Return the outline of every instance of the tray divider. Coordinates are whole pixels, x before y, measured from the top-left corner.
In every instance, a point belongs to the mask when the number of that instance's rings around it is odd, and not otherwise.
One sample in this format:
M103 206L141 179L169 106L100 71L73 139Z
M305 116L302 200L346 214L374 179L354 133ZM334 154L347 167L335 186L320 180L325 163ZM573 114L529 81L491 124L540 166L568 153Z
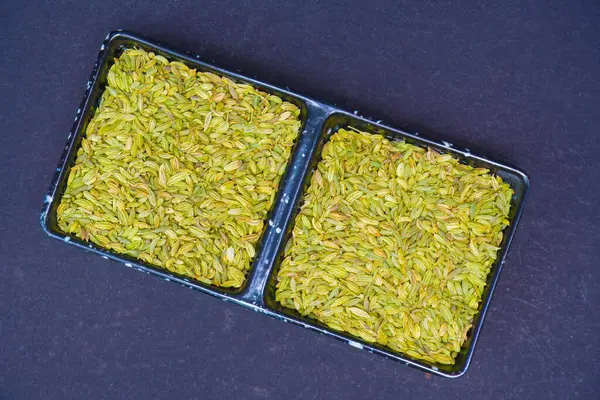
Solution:
M254 261L252 270L246 290L242 297L246 301L252 304L262 306L264 305L264 291L271 272L285 243L286 232L291 229L293 212L298 205L304 186L304 181L310 172L311 162L315 156L324 123L329 115L333 112L333 108L315 102L307 101L307 119L303 130L300 134L299 138L286 172L280 184L274 207L268 219L261 248Z

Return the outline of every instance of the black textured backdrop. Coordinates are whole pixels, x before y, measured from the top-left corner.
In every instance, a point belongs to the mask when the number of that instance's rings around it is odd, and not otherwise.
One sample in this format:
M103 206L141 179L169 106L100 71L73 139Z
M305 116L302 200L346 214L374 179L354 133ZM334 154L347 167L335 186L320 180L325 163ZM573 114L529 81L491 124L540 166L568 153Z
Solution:
M174 0L153 3L145 0L61 1L0 1L0 185L0 399L132 399L136 398L277 399L449 399L468 398L543 399L600 399L599 275L600 93L600 4L593 0L412 1L213 1ZM360 112L399 127L427 127L448 140L522 167L531 175L532 192L502 276L468 375L456 380L436 378L301 329L131 270L43 236L37 217L102 40L112 28L129 29L202 54L205 60Z

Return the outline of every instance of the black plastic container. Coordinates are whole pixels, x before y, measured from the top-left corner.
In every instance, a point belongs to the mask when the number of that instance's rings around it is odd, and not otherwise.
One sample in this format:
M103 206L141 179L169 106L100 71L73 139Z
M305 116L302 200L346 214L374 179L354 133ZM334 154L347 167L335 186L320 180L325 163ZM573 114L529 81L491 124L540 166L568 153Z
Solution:
M93 70L61 159L45 201L40 217L42 227L48 235L128 266L212 295L344 341L357 348L366 350L442 376L455 377L463 375L469 366L482 325L507 252L522 212L529 187L529 177L519 169L472 154L467 150L456 149L451 144L432 140L391 128L332 106L236 73L230 72L201 61L193 54L174 50L157 42L126 31L114 31L106 37ZM186 64L200 71L207 71L226 76L237 82L247 83L262 90L277 95L301 108L302 127L285 173L281 181L276 199L268 217L269 221L259 243L256 255L244 286L239 289L233 290L207 285L148 264L140 260L112 252L63 232L58 228L56 211L65 188L70 169L74 163L79 145L106 85L106 76L114 60L125 48L140 48ZM382 346L371 344L343 332L337 332L312 319L300 316L295 310L285 308L275 301L275 288L277 271L282 257L282 250L291 233L291 229L310 176L319 159L323 145L338 127L352 126L367 132L378 133L392 139L401 139L418 146L433 148L441 152L451 154L463 162L489 169L511 185L515 193L511 201L510 225L505 231L498 257L489 275L478 313L468 337L454 365L433 364L411 358Z

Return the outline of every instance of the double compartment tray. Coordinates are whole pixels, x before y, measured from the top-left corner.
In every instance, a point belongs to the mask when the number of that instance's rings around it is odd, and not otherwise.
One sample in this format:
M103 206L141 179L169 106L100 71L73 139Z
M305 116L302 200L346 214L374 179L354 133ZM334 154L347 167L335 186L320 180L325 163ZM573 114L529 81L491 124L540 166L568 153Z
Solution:
M356 348L366 350L445 377L458 377L465 373L470 363L492 295L523 209L529 187L528 175L516 168L457 148L446 142L429 139L389 127L330 105L240 74L225 70L202 61L198 55L173 49L169 46L130 32L118 30L110 33L104 40L76 117L50 188L46 196L40 219L44 231L50 236L124 265L197 290L245 307L341 340ZM256 255L243 287L233 290L207 285L146 263L140 260L104 249L97 245L67 234L60 229L57 222L57 209L82 139L107 84L107 74L114 61L125 49L136 47L159 54L172 61L179 61L200 71L206 71L225 76L239 83L249 84L263 91L276 95L300 108L302 127L278 191L275 201L267 217L270 221L260 239ZM417 360L380 345L369 343L351 335L333 330L319 322L280 305L275 299L276 278L284 247L291 234L294 221L312 173L318 162L323 145L338 128L351 126L366 132L380 134L390 139L402 140L415 145L451 154L462 162L478 167L486 168L509 184L514 191L509 218L510 226L506 228L497 259L488 276L480 307L467 338L453 365L436 364Z

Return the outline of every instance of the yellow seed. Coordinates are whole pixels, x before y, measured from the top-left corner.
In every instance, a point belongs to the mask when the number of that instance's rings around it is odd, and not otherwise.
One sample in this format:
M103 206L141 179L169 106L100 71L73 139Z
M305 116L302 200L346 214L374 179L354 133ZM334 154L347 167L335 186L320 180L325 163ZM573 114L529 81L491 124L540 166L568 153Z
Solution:
M368 313L365 311L359 308L355 307L348 307L349 311L358 316L364 318L368 318L370 317Z
M231 162L224 166L224 170L228 172L231 171L235 170L241 167L243 163L241 160L238 160Z
M228 262L233 263L233 262L235 258L235 252L233 248L231 247L229 247L226 252L226 257L228 261Z

